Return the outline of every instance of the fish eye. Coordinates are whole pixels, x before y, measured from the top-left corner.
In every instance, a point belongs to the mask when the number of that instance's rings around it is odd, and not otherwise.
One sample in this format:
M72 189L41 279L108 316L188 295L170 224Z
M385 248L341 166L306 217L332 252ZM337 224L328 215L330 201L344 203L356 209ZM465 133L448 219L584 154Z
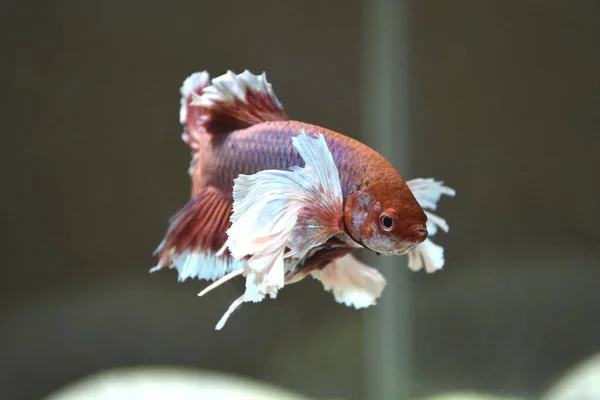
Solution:
M394 223L394 219L389 215L385 213L383 213L380 218L380 222L384 230L389 231L393 230Z

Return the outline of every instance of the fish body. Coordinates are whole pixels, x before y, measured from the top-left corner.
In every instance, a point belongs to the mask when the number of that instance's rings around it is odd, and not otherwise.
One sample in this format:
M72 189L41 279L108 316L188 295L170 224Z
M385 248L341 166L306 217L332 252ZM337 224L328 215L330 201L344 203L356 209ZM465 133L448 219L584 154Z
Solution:
M304 166L304 161L292 143L292 138L304 132L310 136L322 134L330 150L339 172L342 190L344 196L368 186L372 182L385 179L391 184L402 184L402 179L393 166L383 157L369 147L349 137L325 128L306 123L291 121L271 121L258 124L245 129L234 131L223 136L203 135L200 151L203 155L193 175L193 180L200 180L196 186L215 185L226 191L232 191L234 180L241 174L251 175L263 170L288 170L295 166Z
M203 156L197 160L193 173L194 194L208 185L220 188L225 193L232 193L234 180L239 174L251 175L263 170L288 170L296 166L304 167L304 162L298 151L292 144L292 138L304 133L310 136L319 134L323 135L339 173L342 194L345 199L351 194L361 191L375 191L378 201L385 201L384 195L389 194L393 203L399 203L401 207L412 206L412 210L405 213L404 225L408 228L416 225L418 231L410 236L414 238L410 243L419 243L426 238L426 216L399 173L383 156L364 144L347 136L319 126L292 120L288 121L272 121L260 123L241 130L233 131L223 135L200 134L198 152Z
M410 186L384 157L369 147L347 136L319 126L289 119L265 75L257 76L246 71L238 75L231 72L210 81L206 72L193 74L183 83L180 120L185 129L182 137L192 150L192 160L189 171L192 179L191 200L174 217L162 243L156 251L160 261L153 270L169 267L178 269L180 281L192 277L217 281L201 294L238 275L246 276L246 292L230 308L218 326L222 327L228 316L244 301L260 301L267 295L274 297L283 286L298 281L311 274L333 292L338 301L359 308L374 304L385 284L385 279L375 270L353 259L350 253L353 248L364 247L381 254L396 255L409 253L411 264L428 263L427 254L419 254L415 249L427 240L433 224L444 228L445 221L424 211ZM453 195L453 191L432 180L415 181L423 199L434 207L442 193Z

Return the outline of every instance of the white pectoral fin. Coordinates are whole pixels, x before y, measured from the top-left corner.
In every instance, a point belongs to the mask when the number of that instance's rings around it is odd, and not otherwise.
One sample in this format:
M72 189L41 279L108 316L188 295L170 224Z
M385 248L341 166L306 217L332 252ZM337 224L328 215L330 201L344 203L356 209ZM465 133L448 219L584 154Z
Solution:
M442 195L446 195L452 197L456 194L455 190L449 187L445 186L443 181L437 181L432 178L416 178L406 182L415 197L422 207L428 209L435 210Z
M244 301L261 301L267 294L274 295L284 284L284 269L283 254L299 211L293 196L285 197L280 190L285 187L285 180L282 176L281 171L264 171L250 176L241 176L236 179L234 190L234 212L232 216L232 225L228 231L228 239L226 243L233 257L237 259L248 257L247 265L245 269L246 283L246 291Z
M381 295L386 283L385 278L376 270L359 261L352 254L348 254L335 260L320 270L312 272L311 275L322 282L325 290L332 292L336 301L343 304L359 309L375 305L377 300Z
M244 273L246 280L246 289L242 300L238 299L236 307L243 302L259 302L268 295L274 298L285 283L286 266L294 263L288 257L299 259L315 246L320 244L336 233L332 227L328 226L328 219L320 216L341 215L343 201L337 168L322 134L315 138L303 133L292 140L305 162L304 168L296 167L290 171L264 170L252 175L241 175L234 180L232 225L228 231L228 238L224 248L228 248L233 257L238 260L248 258ZM302 215L302 221L306 221L305 210L319 210L309 214L310 221L314 224L312 229L304 223L297 223ZM290 254L285 254L286 248L290 248Z
M427 273L432 273L443 268L444 262L444 249L429 239L427 239L417 247L409 251L408 256L408 267L414 271L418 271L424 268Z
M444 249L429 239L427 239L415 248L409 251L408 256L408 267L415 272L424 268L426 272L431 273L441 269L444 265ZM416 199L423 209L435 210L442 195L454 197L456 193L454 189L443 185L443 181L437 181L431 178L426 179L418 178L407 182L408 185ZM429 211L424 211L428 218L427 227L429 237L433 236L438 232L438 228L448 233L449 227L445 219Z

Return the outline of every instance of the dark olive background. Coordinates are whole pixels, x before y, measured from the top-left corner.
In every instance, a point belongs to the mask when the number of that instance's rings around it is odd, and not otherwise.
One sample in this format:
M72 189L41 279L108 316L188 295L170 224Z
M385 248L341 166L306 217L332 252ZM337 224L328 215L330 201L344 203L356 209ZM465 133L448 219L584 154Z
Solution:
M187 201L189 153L180 139L178 86L189 73L206 68L215 76L229 69L264 71L292 118L315 123L363 140L378 133L361 131L360 83L363 48L363 3L356 1L116 1L82 2L67 0L18 2L0 5L0 106L0 150L2 154L0 205L0 397L4 399L38 398L88 373L119 366L164 364L196 366L256 377L317 397L364 398L364 331L361 327L366 313L340 306L313 279L285 289L277 300L242 307L221 333L213 330L215 322L242 289L242 282L231 283L202 300L195 295L204 285L196 281L177 283L173 271L149 275L153 250L163 236L169 218ZM433 275L405 273L411 284L412 394L427 394L442 390L469 389L535 397L577 361L600 351L600 3L596 1L409 1L410 167L417 175L442 178L459 192L454 200L443 199L439 211L451 224L451 233L437 239L448 249L445 271Z

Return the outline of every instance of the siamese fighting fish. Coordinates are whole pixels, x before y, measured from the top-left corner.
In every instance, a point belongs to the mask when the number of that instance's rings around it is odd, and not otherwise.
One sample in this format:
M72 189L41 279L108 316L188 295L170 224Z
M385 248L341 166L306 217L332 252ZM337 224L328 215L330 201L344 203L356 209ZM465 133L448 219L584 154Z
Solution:
M375 305L387 282L378 271L353 257L352 249L364 248L382 255L408 255L409 269L433 272L442 268L444 261L443 248L428 238L440 230L448 231L446 220L432 213L442 195L454 196L454 190L431 178L405 181L391 163L373 149L350 137L316 125L290 119L264 75L255 75L247 70L238 75L230 71L211 80L207 72L194 73L185 80L181 88L180 121L184 128L182 139L191 148L192 158L188 172L191 177L191 199L172 217L167 233L155 253L159 262L151 271L167 268L177 269L179 282L191 278L212 281L199 295L203 295L230 279L241 275L245 280L245 291L229 308L215 327L221 329L231 314L244 302L260 302L266 297L276 298L279 290L310 275L321 282L338 302L358 309Z

